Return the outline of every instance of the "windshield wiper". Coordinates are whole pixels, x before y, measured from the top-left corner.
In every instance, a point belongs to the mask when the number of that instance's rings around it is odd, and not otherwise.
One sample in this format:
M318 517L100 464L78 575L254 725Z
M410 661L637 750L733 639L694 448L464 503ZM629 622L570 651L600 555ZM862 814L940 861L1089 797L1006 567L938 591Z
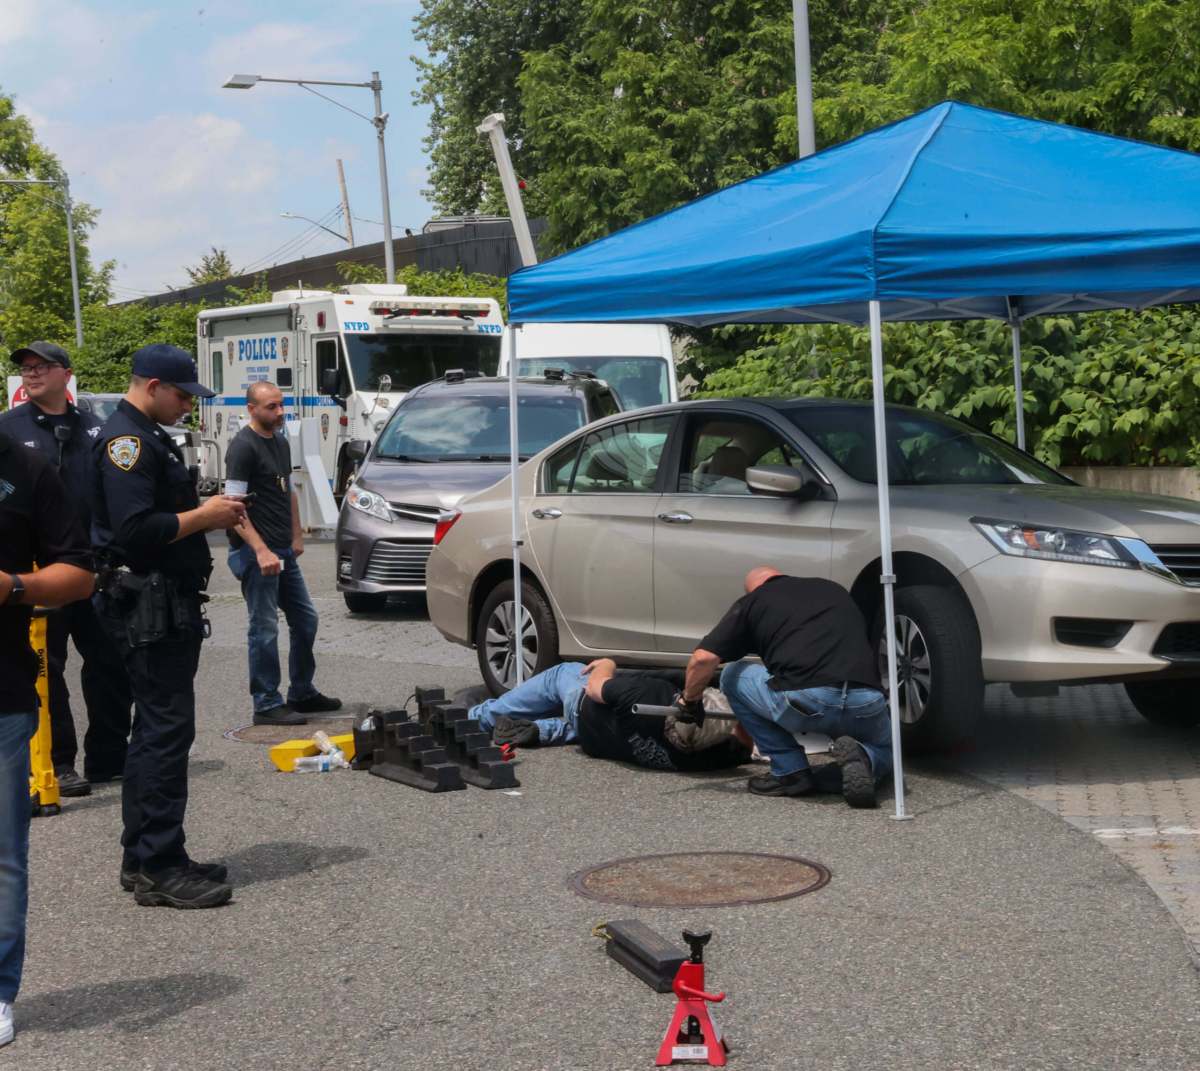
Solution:
M381 453L377 453L375 458L379 459L394 460L405 462L426 463L435 463L442 459L438 458L405 454Z

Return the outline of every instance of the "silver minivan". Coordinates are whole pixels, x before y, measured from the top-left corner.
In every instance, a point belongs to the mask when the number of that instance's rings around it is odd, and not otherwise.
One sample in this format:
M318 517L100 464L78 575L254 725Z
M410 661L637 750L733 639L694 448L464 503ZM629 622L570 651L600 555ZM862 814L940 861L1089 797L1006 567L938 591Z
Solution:
M474 377L454 370L443 378L412 390L398 406L372 446L353 441L348 448L360 467L342 502L336 537L337 584L351 612L382 610L390 594L423 594L427 558L445 531L446 518L462 498L497 483L509 470L509 384L507 379ZM606 383L592 376L551 369L541 376L517 381L522 461L592 421L621 411L620 399Z

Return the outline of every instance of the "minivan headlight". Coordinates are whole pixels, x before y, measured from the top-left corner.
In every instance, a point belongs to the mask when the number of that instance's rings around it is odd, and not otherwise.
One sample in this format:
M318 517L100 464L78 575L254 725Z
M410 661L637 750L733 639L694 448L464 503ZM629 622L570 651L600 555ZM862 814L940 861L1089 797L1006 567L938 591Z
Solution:
M380 495L357 486L353 486L346 492L346 501L350 507L390 523L393 519L387 502Z
M1055 527L1047 527L972 517L971 523L1002 552L1010 555L1055 561L1123 568L1139 568L1140 564L1120 539L1110 536Z

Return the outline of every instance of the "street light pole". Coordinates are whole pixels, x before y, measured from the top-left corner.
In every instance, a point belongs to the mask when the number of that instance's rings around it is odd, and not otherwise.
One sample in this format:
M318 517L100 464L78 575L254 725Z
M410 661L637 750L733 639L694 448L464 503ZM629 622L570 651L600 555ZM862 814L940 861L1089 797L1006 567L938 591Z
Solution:
M378 71L373 71L371 86L373 91L375 107L375 115L372 121L377 131L378 149L384 236L384 246L386 279L389 284L395 283L394 252L392 242L392 233L385 147L385 131L388 115L382 111L381 91L382 87Z
M798 159L815 153L815 129L813 115L812 81L808 10L807 0L792 0L794 32L798 135Z
M45 185L55 187L61 187L63 192L68 244L76 343L77 347L83 348L83 333L76 251L72 206L69 188L69 178L65 177L61 180L53 179L0 179L0 184L13 185Z
M388 284L395 283L395 272L385 146L385 131L389 115L382 111L382 85L378 71L372 71L372 81L362 83L324 80L273 78L256 75L235 74L225 83L223 88L234 89L249 89L260 82L298 85L368 121L376 128L377 134L384 236L384 246L386 277ZM315 85L360 88L370 88L373 92L375 108L374 116L367 116L310 88Z

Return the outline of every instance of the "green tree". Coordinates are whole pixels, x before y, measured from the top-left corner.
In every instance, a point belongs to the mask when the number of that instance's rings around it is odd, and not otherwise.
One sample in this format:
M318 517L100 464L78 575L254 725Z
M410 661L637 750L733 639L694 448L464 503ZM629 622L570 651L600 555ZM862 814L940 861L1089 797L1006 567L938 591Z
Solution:
M63 195L61 186L0 184L0 346L6 348L38 337L65 344L74 339L72 295ZM30 121L16 113L12 98L0 92L0 177L64 182L65 175L56 157L37 142ZM94 267L90 260L87 239L97 217L96 209L77 201L73 206L81 304L108 300L112 263Z
M525 52L547 48L573 39L580 8L553 0L490 0L485 4L463 0L423 0L421 13L416 17L416 37L425 43L430 58L413 57L419 72L419 87L413 98L432 107L425 147L430 157L430 195L439 212L455 214L489 211L507 214L488 143L474 128L491 112L504 112L517 174L529 177L539 170L525 142L524 106L516 85ZM544 203L534 183L529 195L530 214L537 214Z
M211 282L221 281L234 275L235 270L226 250L212 246L209 253L203 254L199 265L184 268L192 284L196 285Z
M416 296L447 296L493 298L500 304L502 312L506 314L506 280L491 275L467 273L459 269L443 271L421 271L412 264L396 269L396 283L405 285L409 294ZM346 283L384 283L387 276L381 267L342 261L337 268Z

